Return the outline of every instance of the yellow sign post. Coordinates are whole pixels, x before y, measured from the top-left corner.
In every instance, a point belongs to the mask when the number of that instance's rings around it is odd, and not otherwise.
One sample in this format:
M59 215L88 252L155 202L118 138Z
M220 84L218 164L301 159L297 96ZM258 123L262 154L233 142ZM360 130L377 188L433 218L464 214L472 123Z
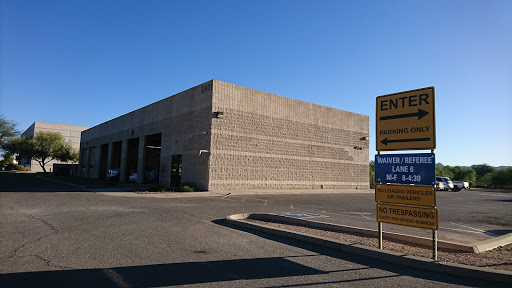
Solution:
M432 230L438 230L438 212L436 208L416 207L377 203L377 221L392 224L400 225Z
M375 200L376 202L401 204L417 206L436 207L436 195L435 186L413 185L385 184L376 184L375 193Z
M380 161L376 167L376 177L375 200L377 204L377 215L379 239L379 248L382 249L382 223L394 224L432 230L433 234L433 259L437 260L437 246L438 212L436 206L436 192L434 184L435 166L421 165L419 171L411 165L404 165L400 159L405 155L394 155L397 157L384 157L380 155L382 151L413 150L431 150L432 156L436 147L435 104L435 91L434 86L376 97L376 149L379 155L375 159ZM402 177L398 179L400 172Z
M381 96L376 98L376 151L413 150L433 150L436 148L435 129L435 95L434 87L430 87Z

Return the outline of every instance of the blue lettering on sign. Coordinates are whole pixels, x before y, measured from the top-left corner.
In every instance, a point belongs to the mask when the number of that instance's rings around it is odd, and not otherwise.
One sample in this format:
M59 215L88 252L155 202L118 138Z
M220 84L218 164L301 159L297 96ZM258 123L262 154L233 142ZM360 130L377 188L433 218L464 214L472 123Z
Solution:
M418 153L416 154L401 154L375 155L375 182L378 183L413 184L420 185L435 185L435 153Z

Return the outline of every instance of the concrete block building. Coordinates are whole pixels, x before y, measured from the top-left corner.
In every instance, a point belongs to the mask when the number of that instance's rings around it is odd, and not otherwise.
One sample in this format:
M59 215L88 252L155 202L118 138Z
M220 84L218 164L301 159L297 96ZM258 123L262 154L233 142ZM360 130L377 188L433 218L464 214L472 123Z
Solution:
M37 132L44 131L58 132L64 137L65 141L70 143L73 149L79 150L80 146L80 142L81 132L90 127L72 125L51 123L36 121L25 131L21 134L29 139L34 137ZM29 159L22 158L20 164L27 167L31 167L31 171L39 172L43 172L42 168L37 161ZM70 164L54 160L53 160L45 165L45 169L50 172L54 165L55 164Z
M231 190L290 189L369 189L368 165L369 149L369 116L362 115L292 99L215 80L207 82L86 130L82 132L80 148L80 172L83 177L94 178L104 178L109 169L120 169L120 181L127 181L129 173L137 173L137 183L156 183L166 186L176 186L187 182L202 190L217 191Z

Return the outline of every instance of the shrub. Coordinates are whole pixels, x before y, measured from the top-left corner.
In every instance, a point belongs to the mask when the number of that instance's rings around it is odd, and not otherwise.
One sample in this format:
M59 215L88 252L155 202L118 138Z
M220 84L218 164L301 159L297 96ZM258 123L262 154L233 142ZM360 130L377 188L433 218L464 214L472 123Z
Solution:
M194 192L196 191L193 185L189 184L185 183L187 184L180 185L177 189L178 192Z
M26 167L25 167L22 165L14 165L12 169L14 170L21 171L30 171L30 168Z

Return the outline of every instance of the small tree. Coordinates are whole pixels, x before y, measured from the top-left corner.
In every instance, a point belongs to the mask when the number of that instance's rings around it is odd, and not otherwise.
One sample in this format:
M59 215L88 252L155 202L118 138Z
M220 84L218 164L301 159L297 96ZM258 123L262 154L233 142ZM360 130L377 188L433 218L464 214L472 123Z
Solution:
M17 123L14 122L9 120L6 120L4 116L0 114L0 150L4 150L7 151L4 147L8 142L16 137L19 133L17 129ZM4 158L8 158L13 155L4 155Z
M487 164L482 164L478 165L472 165L471 167L476 173L476 177L479 178L484 176L489 173L491 173L495 171L495 168Z
M78 152L73 149L70 143L65 142L64 138L59 132L44 131L36 132L34 139L27 139L22 137L11 140L8 144L5 145L6 150L12 153L17 153L23 157L29 158L37 161L45 173L47 172L45 166L48 163L53 160L58 160L64 162L78 162Z
M438 163L435 166L436 172L436 176L447 177L449 177L451 180L454 176L454 174L451 167L449 166L443 166Z
M465 181L473 183L477 182L476 181L476 172L471 168L465 168L458 166L454 166L453 169L454 176L452 180L457 181Z
M492 183L494 187L505 188L512 188L512 168L505 168L507 169L502 169L494 172L491 176Z
M13 164L15 159L10 155L9 154L5 154L4 153L2 161L1 159L0 161L0 165L6 165Z
M18 125L14 122L9 120L6 120L4 116L0 114L0 146L2 146L11 138L13 138L19 134L19 132L16 127Z

